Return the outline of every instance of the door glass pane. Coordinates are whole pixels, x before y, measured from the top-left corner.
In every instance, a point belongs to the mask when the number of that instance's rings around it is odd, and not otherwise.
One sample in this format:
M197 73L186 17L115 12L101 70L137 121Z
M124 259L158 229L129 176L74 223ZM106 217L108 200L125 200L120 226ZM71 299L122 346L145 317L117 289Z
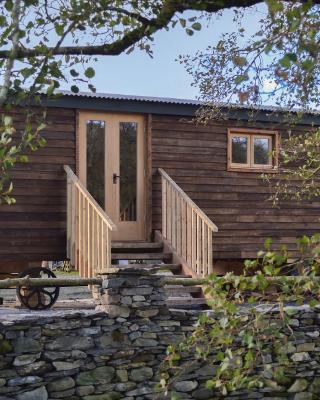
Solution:
M234 136L232 138L232 163L247 164L248 140L248 137Z
M87 188L89 192L104 210L105 205L105 121L89 120L87 124Z
M259 138L255 137L254 140L254 164L265 165L269 165L270 163L270 140L272 139L266 138Z
M137 139L137 122L120 122L120 221L136 221L137 217Z

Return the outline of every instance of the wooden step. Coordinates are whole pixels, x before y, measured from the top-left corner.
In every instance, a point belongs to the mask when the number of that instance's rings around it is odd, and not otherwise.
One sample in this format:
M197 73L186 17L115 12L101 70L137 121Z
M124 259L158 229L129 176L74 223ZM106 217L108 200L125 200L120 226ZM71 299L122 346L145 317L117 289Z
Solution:
M173 257L171 253L112 253L111 256L112 260L169 260Z
M172 277L168 277L170 278L179 280L177 279L191 279L192 277L192 275L191 275L177 274L179 275L173 275ZM173 286L175 285L170 285Z
M169 297L166 301L167 304L169 308L184 309L188 310L191 309L207 309L209 308L207 304L206 299L202 298L182 297Z
M194 296L195 295L201 295L202 292L202 288L199 286L178 286L168 285L164 287L169 296L169 297L176 294L180 295L181 294L189 294ZM176 297L178 296L173 296Z
M145 250L149 252L150 251L161 251L163 247L163 243L149 242L112 242L111 246L112 248L112 252L134 252L139 251L141 252Z
M125 265L125 267L136 268L138 269L142 267L144 268L151 269L153 268L163 270L163 271L168 270L174 273L180 273L181 271L181 265L179 264L168 264L164 263L160 264L154 263L146 263L142 264L131 264ZM120 265L114 265L114 267L118 268L122 266ZM171 275L174 277L175 277L175 275Z

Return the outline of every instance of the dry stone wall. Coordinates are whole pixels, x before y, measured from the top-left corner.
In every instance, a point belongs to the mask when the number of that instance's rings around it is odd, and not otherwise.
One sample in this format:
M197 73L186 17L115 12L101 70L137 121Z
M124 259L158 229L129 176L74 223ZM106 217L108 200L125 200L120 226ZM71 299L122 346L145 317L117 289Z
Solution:
M3 309L0 313L0 399L35 400L62 399L79 400L117 400L162 399L166 397L156 391L156 386L159 381L159 367L166 354L166 349L169 344L181 341L191 330L197 319L196 313L189 311L173 311L168 309L165 303L165 296L161 283L161 277L148 274L144 271L122 270L122 273L106 275L99 292L97 309L84 311L53 311L33 312L9 310ZM288 369L288 382L285 386L279 385L249 392L245 390L228 395L228 400L253 399L277 400L281 399L304 400L320 399L320 341L319 336L320 312L298 308L291 322L295 333L294 339L289 339L292 350L292 364ZM189 366L174 384L174 388L182 399L219 399L220 395L205 388L205 382L214 374L214 367L199 361ZM270 364L274 361L270 355ZM185 354L186 360L191 355Z

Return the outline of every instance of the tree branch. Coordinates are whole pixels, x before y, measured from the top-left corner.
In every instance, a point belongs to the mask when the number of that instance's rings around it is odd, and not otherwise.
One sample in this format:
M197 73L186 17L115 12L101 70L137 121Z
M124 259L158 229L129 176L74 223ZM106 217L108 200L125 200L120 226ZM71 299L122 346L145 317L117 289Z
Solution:
M151 22L148 18L146 18L139 14L132 12L129 11L122 8L114 7L107 7L108 11L111 11L116 12L120 14L123 14L137 20L137 21L147 25L148 24Z
M17 55L19 51L19 28L21 9L21 0L16 0L13 7L12 12L12 34L11 32L12 37L11 42L12 40L12 49L8 53L7 61L5 67L3 80L3 84L0 89L0 106L4 103L7 97L8 91L10 86L12 70L13 70L15 60L17 59Z
M141 16L137 17L134 13L125 12L132 17L136 17L137 21L141 23L140 26L128 32L121 38L111 43L107 43L99 45L87 46L68 46L50 47L46 49L45 55L41 49L35 48L27 48L19 46L15 53L15 59L21 59L40 56L44 56L48 53L54 56L59 55L79 55L90 56L94 55L113 56L118 55L138 42L142 39L166 27L176 13L181 13L188 10L199 11L203 11L213 13L226 9L235 8L247 8L264 2L261 0L226 0L222 1L208 0L164 0L163 5L157 16L151 19L148 19ZM12 55L11 51L5 50L0 50L0 59L8 59ZM320 0L313 0L313 4L320 4ZM296 0L288 0L288 2L296 2ZM124 13L123 8L118 11Z

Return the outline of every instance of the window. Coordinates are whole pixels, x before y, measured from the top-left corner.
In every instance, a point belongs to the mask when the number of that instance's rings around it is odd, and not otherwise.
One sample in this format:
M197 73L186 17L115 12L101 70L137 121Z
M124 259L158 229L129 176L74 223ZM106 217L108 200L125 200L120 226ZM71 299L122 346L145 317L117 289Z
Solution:
M251 130L239 129L229 129L228 134L228 170L249 170L257 172L266 170L277 171L278 133L274 131Z

